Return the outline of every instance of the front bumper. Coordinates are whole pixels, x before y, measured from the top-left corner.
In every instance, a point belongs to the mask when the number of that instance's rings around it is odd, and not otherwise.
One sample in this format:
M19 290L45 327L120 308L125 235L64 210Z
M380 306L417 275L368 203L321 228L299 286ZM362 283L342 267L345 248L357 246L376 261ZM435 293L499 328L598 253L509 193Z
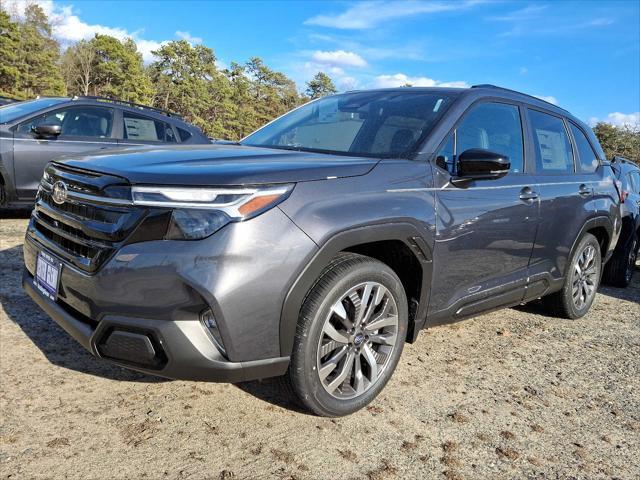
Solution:
M281 375L286 372L290 358L280 356L280 320L284 298L300 267L317 249L316 245L276 207L253 220L229 225L207 239L196 241L150 241L125 245L94 274L89 274L63 262L58 299L54 302L42 295L32 283L38 251L44 250L52 254L29 227L24 244L25 269L22 286L35 302L85 348L95 355L136 370L169 378L229 382L236 382ZM198 315L205 309L212 309L219 327L227 355L220 353Z
M282 375L286 372L289 362L289 357L281 357L243 362L232 362L225 359L209 340L206 333L200 323L188 320L168 322L138 318L116 317L105 316L96 327L75 317L59 304L44 297L33 285L33 276L25 269L22 281L23 288L38 305L47 314L82 346L97 357L102 357L98 347L105 337L115 331L134 332L143 337L153 338L154 354L165 356L165 362L159 368L147 367L127 361L120 361L112 357L107 359L122 366L146 373L174 379L215 381L232 383Z

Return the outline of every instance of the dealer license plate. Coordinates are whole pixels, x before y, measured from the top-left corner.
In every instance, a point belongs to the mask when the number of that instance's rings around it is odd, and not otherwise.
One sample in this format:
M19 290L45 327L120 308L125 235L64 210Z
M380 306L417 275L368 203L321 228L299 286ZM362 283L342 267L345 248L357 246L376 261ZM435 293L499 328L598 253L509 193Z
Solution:
M54 301L57 299L58 289L61 269L62 267L61 263L50 255L42 251L38 253L36 267L36 273L34 279L34 284L45 296Z

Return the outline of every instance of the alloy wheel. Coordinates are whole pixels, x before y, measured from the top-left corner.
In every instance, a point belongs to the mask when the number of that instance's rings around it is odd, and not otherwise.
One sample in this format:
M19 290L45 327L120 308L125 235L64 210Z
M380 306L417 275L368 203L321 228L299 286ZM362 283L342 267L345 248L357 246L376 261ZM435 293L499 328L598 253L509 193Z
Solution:
M323 387L329 394L338 399L350 399L361 395L375 385L387 366L395 348L398 331L398 311L396 302L389 290L378 282L366 282L351 288L333 305L324 323L318 346L317 357L317 371Z
M587 245L577 257L574 264L572 282L572 296L575 307L579 310L583 309L595 295L598 279L598 271L596 263L596 248L592 245Z

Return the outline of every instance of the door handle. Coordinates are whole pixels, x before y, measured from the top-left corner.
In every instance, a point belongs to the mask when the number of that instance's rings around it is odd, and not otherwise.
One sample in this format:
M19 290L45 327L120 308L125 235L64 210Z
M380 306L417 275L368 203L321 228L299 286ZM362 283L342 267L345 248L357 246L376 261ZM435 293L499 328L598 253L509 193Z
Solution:
M531 203L539 198L539 194L531 189L530 187L524 187L520 192L519 198L523 201L529 203Z
M580 186L578 192L579 195L583 197L589 196L592 194L592 190L584 184L583 184L581 185Z

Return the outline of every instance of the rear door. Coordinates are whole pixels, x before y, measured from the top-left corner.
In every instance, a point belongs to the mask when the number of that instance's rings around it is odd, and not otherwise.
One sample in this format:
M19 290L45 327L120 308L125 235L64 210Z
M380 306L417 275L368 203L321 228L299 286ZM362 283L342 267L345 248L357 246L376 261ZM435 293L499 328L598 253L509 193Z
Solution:
M561 117L545 111L527 108L537 180L540 185L541 203L541 220L531 261L531 280L538 283L539 288L530 290L526 300L535 298L546 291L550 285L562 283L573 246L584 225L598 208L599 183L603 173L599 160L581 128Z
M19 124L14 132L14 171L17 194L20 199L34 199L46 164L51 160L60 156L100 149L117 147L117 142L112 137L113 127L114 109L107 107L88 105L66 107L35 116ZM61 133L58 137L40 138L33 132L33 127L44 124L55 124L61 126Z
M167 122L147 116L125 110L123 110L121 128L122 134L119 143L125 145L144 145L175 144L177 141L177 136L172 126Z
M529 261L539 218L536 178L528 171L525 159L523 124L521 107L515 104L483 101L472 106L446 140L436 158L436 167L442 180L436 181L437 215L437 231L434 249L434 277L430 305L430 314L435 322L453 317L458 318L473 315L482 311L520 302L524 296ZM511 163L510 173L498 180L473 181L465 187L453 186L449 180L455 173L456 157L466 149L479 148L508 156Z

